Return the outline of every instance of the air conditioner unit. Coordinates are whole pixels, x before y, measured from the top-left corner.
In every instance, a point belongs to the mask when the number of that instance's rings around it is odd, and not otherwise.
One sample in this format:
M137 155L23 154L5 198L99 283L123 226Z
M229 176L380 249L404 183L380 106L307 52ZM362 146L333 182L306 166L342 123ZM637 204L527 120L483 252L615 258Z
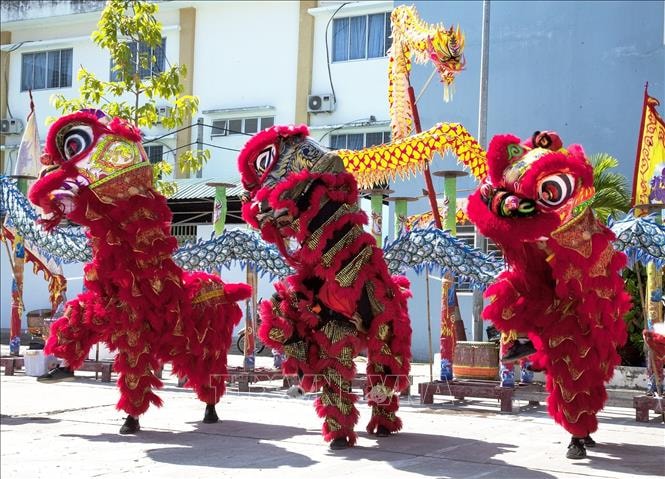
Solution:
M332 112L335 108L335 100L334 95L330 94L323 94L319 95L308 95L308 112L313 113Z
M3 118L0 122L0 133L7 135L16 134L21 134L23 131L23 123L20 119L8 118Z
M170 106L158 106L157 109L158 122L161 122L162 119L171 115L172 107Z

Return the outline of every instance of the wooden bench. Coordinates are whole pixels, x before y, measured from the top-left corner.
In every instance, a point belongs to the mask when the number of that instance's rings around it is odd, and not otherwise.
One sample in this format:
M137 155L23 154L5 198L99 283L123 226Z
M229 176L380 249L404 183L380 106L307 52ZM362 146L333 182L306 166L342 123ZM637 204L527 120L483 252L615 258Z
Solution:
M633 406L635 409L636 422L649 422L650 411L652 410L656 413L660 415L660 419L665 422L665 399L646 395L642 396L637 396L633 398Z
M24 358L19 356L1 356L1 364L5 369L5 376L13 376L16 369L20 369L24 367Z
M498 381L470 380L456 380L449 381L437 381L426 383L420 383L418 386L421 404L432 404L434 395L441 395L450 396L462 400L466 397L472 397L496 399L500 401L500 410L503 412L513 413L512 402L515 389L500 387Z
M77 370L90 372L101 373L101 382L111 382L111 377L113 362L107 361L100 361L86 360Z

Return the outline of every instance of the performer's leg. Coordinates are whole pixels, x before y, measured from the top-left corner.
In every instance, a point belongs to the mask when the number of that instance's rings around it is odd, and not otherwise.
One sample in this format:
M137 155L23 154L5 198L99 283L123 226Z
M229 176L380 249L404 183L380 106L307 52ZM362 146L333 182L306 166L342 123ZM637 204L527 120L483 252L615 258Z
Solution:
M367 426L367 431L371 434L375 433L380 436L386 436L393 432L399 431L402 427L402 421L396 414L399 407L399 398L398 393L409 385L410 354L403 349L404 344L410 346L410 331L404 334L408 337L402 338L393 331L394 323L390 322L381 322L381 315L374 319L378 327L372 327L369 333L367 375L367 395L368 403L372 408L372 417Z
M73 371L80 367L94 344L104 339L104 327L101 315L103 311L96 310L90 294L86 293L67 303L63 316L55 321L51 327L50 334L43 350L47 354L52 354L64 361L61 366L38 378L38 381L47 383L73 379Z
M152 353L152 344L156 339L146 337L144 329L140 331L129 331L116 338L119 352L116 356L115 369L119 374L117 383L120 390L121 396L116 406L117 410L123 410L135 419L147 410L151 403L159 407L162 403L161 399L151 390L155 388L162 388L162 381L152 373L160 367L159 359Z
M515 387L515 381L514 362L508 362L500 361L500 387L512 388ZM511 335L502 332L499 350L499 357L503 358L514 344L515 340L510 338Z
M315 387L321 383L322 393L315 403L317 414L324 419L322 433L325 441L331 441L330 448L335 449L342 449L354 445L357 437L354 429L359 417L359 413L355 405L357 398L351 391L352 381L356 373L354 359L358 354L362 347L355 328L349 323L345 321L331 320L319 331L315 332L314 339L318 348L318 358L316 372L320 375L320 379L315 376L314 382L305 377L301 384ZM310 350L316 349L312 343Z

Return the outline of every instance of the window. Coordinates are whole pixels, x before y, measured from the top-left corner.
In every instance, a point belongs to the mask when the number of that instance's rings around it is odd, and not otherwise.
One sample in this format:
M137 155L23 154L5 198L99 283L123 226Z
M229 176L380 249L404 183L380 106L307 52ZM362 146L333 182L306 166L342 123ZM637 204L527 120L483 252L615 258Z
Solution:
M242 134L248 134L253 135L257 132L260 125L261 130L273 126L274 122L274 116L268 117L258 117L216 120L212 120L211 137L215 137Z
M331 135L330 140L330 149L343 149L358 150L363 148L382 144L390 142L391 134L388 130L384 132L360 133L348 134Z
M144 146L147 155L150 163L152 164L160 162L163 160L163 145L151 145L147 146Z
M136 72L137 64L140 78L147 78L164 71L165 63L165 49L166 39L162 38L161 46L151 47L144 43L130 42L126 43L129 47L132 60L132 66L129 71L132 75ZM116 70L112 59L111 66L110 81L123 81L121 72Z
M333 62L338 62L352 60L385 57L391 45L391 38L390 13L380 13L369 15L334 19L333 24L332 42L333 52Z
M179 247L189 242L195 242L197 239L197 224L171 224L171 233L177 240Z
M21 91L55 88L71 87L72 83L72 49L64 49L42 52L26 53L22 55L21 80Z

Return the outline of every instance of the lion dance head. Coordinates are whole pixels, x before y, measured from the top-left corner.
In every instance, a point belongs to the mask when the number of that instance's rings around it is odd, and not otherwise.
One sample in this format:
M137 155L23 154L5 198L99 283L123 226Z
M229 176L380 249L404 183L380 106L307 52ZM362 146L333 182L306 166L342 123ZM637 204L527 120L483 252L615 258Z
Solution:
M244 198L243 217L248 223L260 230L264 239L279 245L283 238L297 236L298 224L297 220L310 202L310 188L313 184L303 177L301 182L298 177L309 173L340 173L345 171L341 158L333 151L329 151L307 136L309 131L306 125L292 126L277 125L258 133L247 142L238 157L238 165L243 185L247 192Z
M100 110L81 110L58 119L50 128L47 135L45 149L40 161L44 166L38 179L29 191L29 200L43 210L41 222L48 231L83 205L83 198L109 203L116 200L129 198L143 189L152 187L152 169L141 143L141 133L136 127L118 118L112 119ZM104 186L110 179L132 172L132 180L125 189L116 181L114 191Z
M523 142L513 135L498 135L493 138L488 149L488 175L478 189L469 199L469 214L484 234L496 240L502 237L514 242L523 241L534 241L542 238L573 218L573 209L591 197L594 193L593 182L593 171L580 145L571 145L564 149L561 139L554 131L536 131L531 138Z

